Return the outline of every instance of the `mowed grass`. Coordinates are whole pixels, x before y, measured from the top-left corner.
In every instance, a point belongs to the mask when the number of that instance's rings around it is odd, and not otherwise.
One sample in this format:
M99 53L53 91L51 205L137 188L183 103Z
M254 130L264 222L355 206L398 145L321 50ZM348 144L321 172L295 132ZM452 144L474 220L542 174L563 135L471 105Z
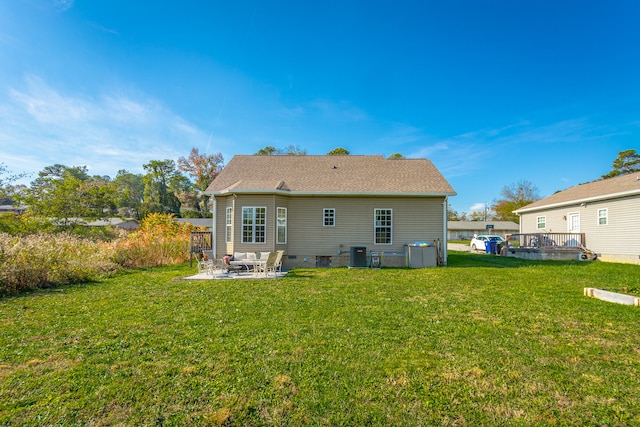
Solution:
M298 269L279 280L228 281L174 281L194 272L186 265L135 271L94 283L32 293L0 300L0 425L290 425L640 425L640 308L618 305L583 297L583 287L637 286L640 282L640 266L583 262L531 262L480 254L449 253L449 267L415 270Z

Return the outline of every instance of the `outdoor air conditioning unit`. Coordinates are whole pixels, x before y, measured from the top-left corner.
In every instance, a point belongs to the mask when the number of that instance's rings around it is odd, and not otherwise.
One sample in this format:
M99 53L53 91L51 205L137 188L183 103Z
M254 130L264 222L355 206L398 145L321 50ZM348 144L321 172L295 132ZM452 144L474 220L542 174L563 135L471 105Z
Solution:
M366 247L351 247L350 258L350 267L367 267L366 251Z

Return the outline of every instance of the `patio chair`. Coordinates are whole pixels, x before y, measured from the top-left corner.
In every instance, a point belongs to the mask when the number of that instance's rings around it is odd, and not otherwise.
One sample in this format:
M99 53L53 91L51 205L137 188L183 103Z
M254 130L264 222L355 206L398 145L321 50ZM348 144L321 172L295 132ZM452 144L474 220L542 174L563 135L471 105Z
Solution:
M216 278L227 275L229 272L229 266L225 264L221 258L210 263L208 267L207 272L209 274L214 278Z
M277 250L277 255L275 263L274 275L277 272L281 272L282 270L282 260L284 252L284 250L279 250L278 252Z
M203 253L201 254L196 256L197 261L198 273L200 273L209 272L211 268L212 268L214 263L212 259L209 258L207 254Z
M277 257L277 252L269 252L267 259L263 262L256 264L256 275L264 274L265 277L269 277L268 276L269 271L275 271L275 264Z

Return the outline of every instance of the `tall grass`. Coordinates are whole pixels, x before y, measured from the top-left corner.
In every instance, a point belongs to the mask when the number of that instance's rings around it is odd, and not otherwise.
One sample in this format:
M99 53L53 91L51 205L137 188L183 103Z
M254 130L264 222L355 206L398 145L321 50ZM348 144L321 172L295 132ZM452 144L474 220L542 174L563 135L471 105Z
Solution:
M124 233L118 238L104 242L98 242L91 238L81 237L68 233L49 233L14 235L0 232L0 295L12 294L34 289L65 285L92 280L124 268L150 267L180 263L189 259L189 236L193 227L188 224L179 224L172 215L152 214L142 221L140 230L128 234Z
M27 290L82 282L97 278L103 274L116 271L119 267L103 255L100 245L90 240L84 239L68 234L40 234L18 237L4 233L0 233L0 295L14 293Z
M190 233L193 229L192 225L178 223L171 215L151 214L142 220L140 229L129 234L123 238L104 244L106 250L110 255L111 260L124 267L151 267L181 263L189 259L189 241Z

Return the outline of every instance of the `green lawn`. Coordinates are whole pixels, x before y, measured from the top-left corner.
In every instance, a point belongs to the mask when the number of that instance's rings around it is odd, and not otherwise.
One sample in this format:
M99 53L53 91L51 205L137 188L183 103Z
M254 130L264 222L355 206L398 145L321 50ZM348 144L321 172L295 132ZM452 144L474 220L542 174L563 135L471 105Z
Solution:
M583 287L639 286L640 267L596 262L531 262L480 254L450 253L449 267L418 270L393 269L371 270L325 269L295 269L287 278L255 281L173 281L194 272L187 265L136 271L93 283L0 299L0 425L433 425L640 425L640 308L613 304L583 297Z

